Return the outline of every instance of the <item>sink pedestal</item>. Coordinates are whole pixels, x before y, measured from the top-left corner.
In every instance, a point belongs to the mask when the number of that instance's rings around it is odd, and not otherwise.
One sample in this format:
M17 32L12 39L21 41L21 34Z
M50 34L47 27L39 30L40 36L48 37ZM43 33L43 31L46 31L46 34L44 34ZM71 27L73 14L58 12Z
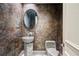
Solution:
M33 42L31 43L24 43L24 54L25 56L29 56L32 55L33 49Z
M25 56L29 56L32 55L33 49L33 44L34 36L25 36L27 37L22 37L24 44L24 54Z

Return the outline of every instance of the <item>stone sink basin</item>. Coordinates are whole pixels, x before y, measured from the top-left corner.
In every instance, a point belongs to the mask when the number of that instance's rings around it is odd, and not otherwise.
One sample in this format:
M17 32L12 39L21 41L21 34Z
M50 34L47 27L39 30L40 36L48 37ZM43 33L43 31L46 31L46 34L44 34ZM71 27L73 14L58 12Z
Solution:
M22 37L23 42L28 43L29 43L33 42L34 38L34 36L24 36L26 37Z

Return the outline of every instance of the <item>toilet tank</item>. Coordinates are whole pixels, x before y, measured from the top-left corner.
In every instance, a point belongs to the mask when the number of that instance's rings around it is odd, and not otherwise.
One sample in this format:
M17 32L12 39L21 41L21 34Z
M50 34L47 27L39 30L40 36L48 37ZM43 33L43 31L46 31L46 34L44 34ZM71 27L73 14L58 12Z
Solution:
M56 42L54 41L45 41L45 47L48 48L56 48Z

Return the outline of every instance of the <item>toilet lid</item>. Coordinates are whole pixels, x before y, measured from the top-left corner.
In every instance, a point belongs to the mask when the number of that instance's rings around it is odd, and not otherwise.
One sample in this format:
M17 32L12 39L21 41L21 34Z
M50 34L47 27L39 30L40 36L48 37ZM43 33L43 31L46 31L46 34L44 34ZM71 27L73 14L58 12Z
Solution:
M60 51L58 51L54 48L49 48L47 49L47 53L49 53L49 54L54 56L58 56L59 52Z

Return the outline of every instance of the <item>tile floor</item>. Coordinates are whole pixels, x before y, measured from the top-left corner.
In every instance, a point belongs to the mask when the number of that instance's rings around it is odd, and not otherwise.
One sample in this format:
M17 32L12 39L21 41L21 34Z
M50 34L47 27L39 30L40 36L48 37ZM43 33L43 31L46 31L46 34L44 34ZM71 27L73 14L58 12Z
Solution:
M32 55L30 56L47 56L46 51L34 51ZM24 56L24 49L20 54L19 56Z

